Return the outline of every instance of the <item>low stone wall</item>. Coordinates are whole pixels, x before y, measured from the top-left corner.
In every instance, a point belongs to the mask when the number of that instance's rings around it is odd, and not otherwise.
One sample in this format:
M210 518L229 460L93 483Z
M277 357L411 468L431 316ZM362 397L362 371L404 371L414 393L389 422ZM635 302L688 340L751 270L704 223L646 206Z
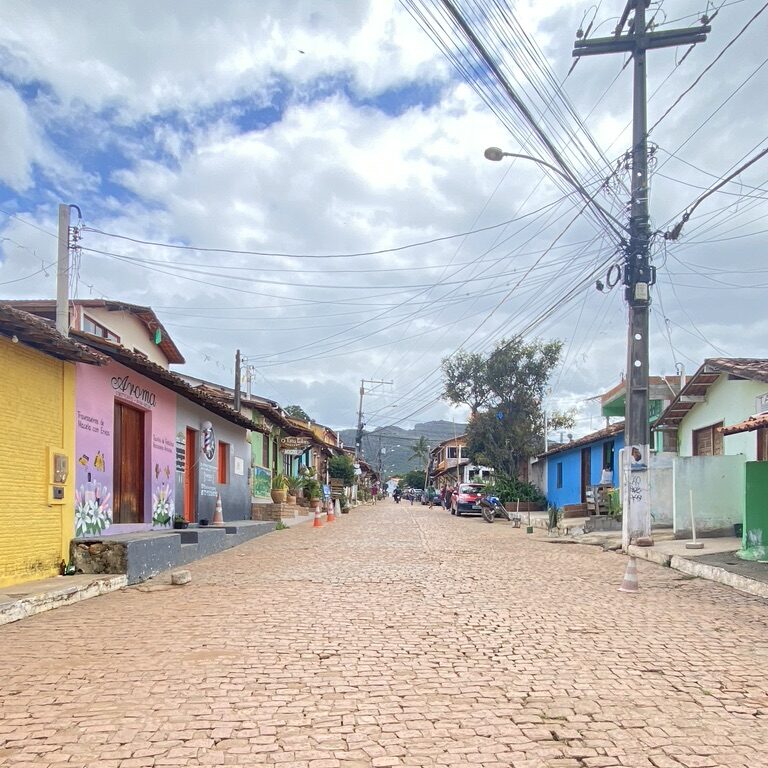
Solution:
M289 504L279 504L269 503L267 504L252 504L251 509L251 519L259 521L271 521L276 522L295 517L298 514L307 514L300 506Z

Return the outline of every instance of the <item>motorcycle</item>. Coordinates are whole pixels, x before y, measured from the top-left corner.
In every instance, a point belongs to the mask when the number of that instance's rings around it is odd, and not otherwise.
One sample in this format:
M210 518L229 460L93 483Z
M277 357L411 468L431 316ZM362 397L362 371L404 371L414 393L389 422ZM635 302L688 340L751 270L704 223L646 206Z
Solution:
M401 499L401 494L395 493L394 496L393 496L396 503L399 504Z
M488 523L493 523L496 517L502 517L508 521L511 521L515 527L520 527L520 516L508 511L496 496L481 496L478 502L480 506L483 519Z

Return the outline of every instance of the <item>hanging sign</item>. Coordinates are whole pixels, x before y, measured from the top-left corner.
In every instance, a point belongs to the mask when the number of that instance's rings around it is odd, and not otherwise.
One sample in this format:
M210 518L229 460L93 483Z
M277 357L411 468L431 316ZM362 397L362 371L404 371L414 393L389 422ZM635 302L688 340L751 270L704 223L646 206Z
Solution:
M305 453L311 444L310 438L295 436L286 436L281 438L280 445L280 449L283 454L289 456L300 456Z

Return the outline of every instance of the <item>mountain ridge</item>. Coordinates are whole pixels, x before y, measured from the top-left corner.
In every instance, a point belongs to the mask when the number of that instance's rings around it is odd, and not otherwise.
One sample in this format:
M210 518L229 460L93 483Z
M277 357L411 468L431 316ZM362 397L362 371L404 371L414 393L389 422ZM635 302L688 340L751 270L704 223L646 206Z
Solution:
M380 427L369 432L364 431L361 448L363 458L372 465L374 469L379 470L379 450L383 449L381 467L385 478L402 474L413 469L423 469L418 460L411 458L411 450L421 436L425 437L430 448L448 439L464 434L467 425L445 420L436 420L415 424L411 430L394 425ZM340 429L338 433L345 446L354 446L356 429Z

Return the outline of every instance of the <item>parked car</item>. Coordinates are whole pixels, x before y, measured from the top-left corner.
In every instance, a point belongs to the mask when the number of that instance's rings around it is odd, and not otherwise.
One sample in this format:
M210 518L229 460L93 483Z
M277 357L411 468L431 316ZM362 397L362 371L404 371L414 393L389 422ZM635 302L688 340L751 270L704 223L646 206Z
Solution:
M479 504L479 500L484 488L484 484L469 484L461 483L453 493L451 503L451 513L460 516L464 513L470 512L480 514L481 508Z

